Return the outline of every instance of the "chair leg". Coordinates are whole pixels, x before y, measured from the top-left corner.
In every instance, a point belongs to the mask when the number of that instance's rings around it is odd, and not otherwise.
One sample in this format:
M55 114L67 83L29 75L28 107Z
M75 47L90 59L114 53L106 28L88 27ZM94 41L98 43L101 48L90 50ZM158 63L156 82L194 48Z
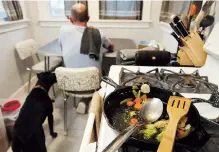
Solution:
M64 130L66 136L67 134L67 97L64 91L63 90L64 100Z
M36 56L38 60L39 62L40 60L39 55L37 53Z
M32 71L29 71L28 86L28 92L30 92L31 80L32 75Z
M77 96L73 95L73 105L75 109L77 107L76 102L76 97Z
M52 86L53 94L54 98L56 98L56 94L54 85Z

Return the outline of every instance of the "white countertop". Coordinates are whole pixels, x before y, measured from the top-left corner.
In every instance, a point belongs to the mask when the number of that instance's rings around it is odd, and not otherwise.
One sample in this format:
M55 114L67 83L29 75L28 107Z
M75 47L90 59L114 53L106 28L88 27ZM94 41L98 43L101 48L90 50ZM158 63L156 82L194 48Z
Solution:
M219 64L219 60L216 59L208 55L206 62L206 63L203 67L199 68L183 67L156 67L136 66L120 66L114 65L116 66L111 66L109 74L109 77L117 83L119 82L119 73L122 67L124 67L133 71L137 71L139 67L141 72L145 72L151 70L155 68L159 68L159 69L163 68L171 70L179 73L179 69L181 69L187 73L191 73L198 69L200 74L204 76L208 76L209 82L211 82L218 85L219 87L219 68L218 70ZM102 152L105 147L118 135L118 133L109 127L104 116L102 114L102 119L101 121L99 138L98 143L98 152ZM199 111L200 114L206 117L210 118L219 116L219 109L217 108L213 108L210 104L204 103L197 103L195 105ZM194 98L196 97L205 99L209 99L210 95L211 94L197 94L183 93L182 95L189 98L193 97ZM104 88L103 88L107 95L113 91L115 91L113 87L109 85L106 86L108 87Z

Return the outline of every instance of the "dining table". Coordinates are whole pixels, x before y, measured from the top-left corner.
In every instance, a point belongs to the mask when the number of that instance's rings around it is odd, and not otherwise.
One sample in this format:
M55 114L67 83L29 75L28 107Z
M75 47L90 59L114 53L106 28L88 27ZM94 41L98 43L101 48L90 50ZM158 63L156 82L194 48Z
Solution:
M104 51L106 49L102 48L101 47L102 51L100 52L105 52L101 55L103 55L102 60L102 73L105 73L107 76L111 66L111 65L115 65L119 50L126 49L132 49L136 48L136 45L134 41L130 39L126 38L108 38L113 42L114 46L114 52L110 52ZM45 64L45 70L48 71L49 71L49 66L50 57L63 57L63 53L61 49L61 47L59 43L59 39L57 38L47 44L43 46L39 49L38 54L44 56Z
M45 70L48 71L49 71L49 67L50 57L61 57L63 56L62 52L61 47L58 41L59 41L58 38L53 40L47 44L43 46L39 49L38 54L44 56L45 64L44 63L45 67Z

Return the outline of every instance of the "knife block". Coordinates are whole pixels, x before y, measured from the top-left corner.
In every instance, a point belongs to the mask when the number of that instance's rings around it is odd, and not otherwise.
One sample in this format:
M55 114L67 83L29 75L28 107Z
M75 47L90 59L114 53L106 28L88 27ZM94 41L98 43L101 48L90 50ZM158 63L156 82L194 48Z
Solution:
M194 66L194 65L183 49L180 49L178 52L177 57L177 61L180 65L189 66Z
M181 38L182 44L183 42L183 47L180 48L181 51L179 51L178 55L177 55L179 59L179 64L184 65L192 65L197 66L199 67L204 65L207 55L203 48L204 44L198 33L196 32L191 31L189 36L185 37L186 38ZM189 61L190 59L191 61L191 62ZM178 59L177 60L178 62Z

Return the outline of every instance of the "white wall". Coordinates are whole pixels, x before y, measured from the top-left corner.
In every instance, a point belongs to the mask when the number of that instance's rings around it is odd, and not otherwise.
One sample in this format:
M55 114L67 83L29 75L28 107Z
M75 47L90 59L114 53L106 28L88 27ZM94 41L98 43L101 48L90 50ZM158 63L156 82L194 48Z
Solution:
M98 12L98 8L90 7L89 13L91 16L91 20L90 24L98 28L104 32L107 37L116 38L129 38L134 40L138 44L140 40L150 40L154 39L159 41L162 40L162 32L158 26L159 17L161 5L161 1L144 1L145 4L150 4L150 6L144 6L145 10L143 16L143 21L138 23L129 21L125 22L103 21L99 21L96 17L92 17L94 13ZM27 9L28 14L32 20L31 25L33 26L34 36L37 41L40 45L44 45L51 41L59 36L59 31L61 26L64 25L71 24L64 18L51 18L49 14L49 10L48 1L30 1L26 3ZM97 2L89 1L89 6Z
M13 93L21 87L27 80L27 73L24 67L15 50L15 45L16 43L27 39L32 37L29 28L23 28L21 29L15 30L10 32L2 33L0 35L0 49L1 53L0 60L0 72L1 70L0 79L0 98L6 99L7 98Z
M219 8L219 1L215 2L217 3L216 6L215 11L216 9L215 22L215 23L219 22L219 10L218 12Z
M1 51L0 60L0 102L2 101L1 99L6 99L8 98L16 91L27 82L28 73L26 71L24 67L23 62L19 59L18 55L15 50L15 44L22 41L27 39L32 38L32 33L28 25L28 21L26 19L26 11L24 7L24 2L20 2L23 9L24 16L24 20L11 22L1 22L0 25L0 53Z

